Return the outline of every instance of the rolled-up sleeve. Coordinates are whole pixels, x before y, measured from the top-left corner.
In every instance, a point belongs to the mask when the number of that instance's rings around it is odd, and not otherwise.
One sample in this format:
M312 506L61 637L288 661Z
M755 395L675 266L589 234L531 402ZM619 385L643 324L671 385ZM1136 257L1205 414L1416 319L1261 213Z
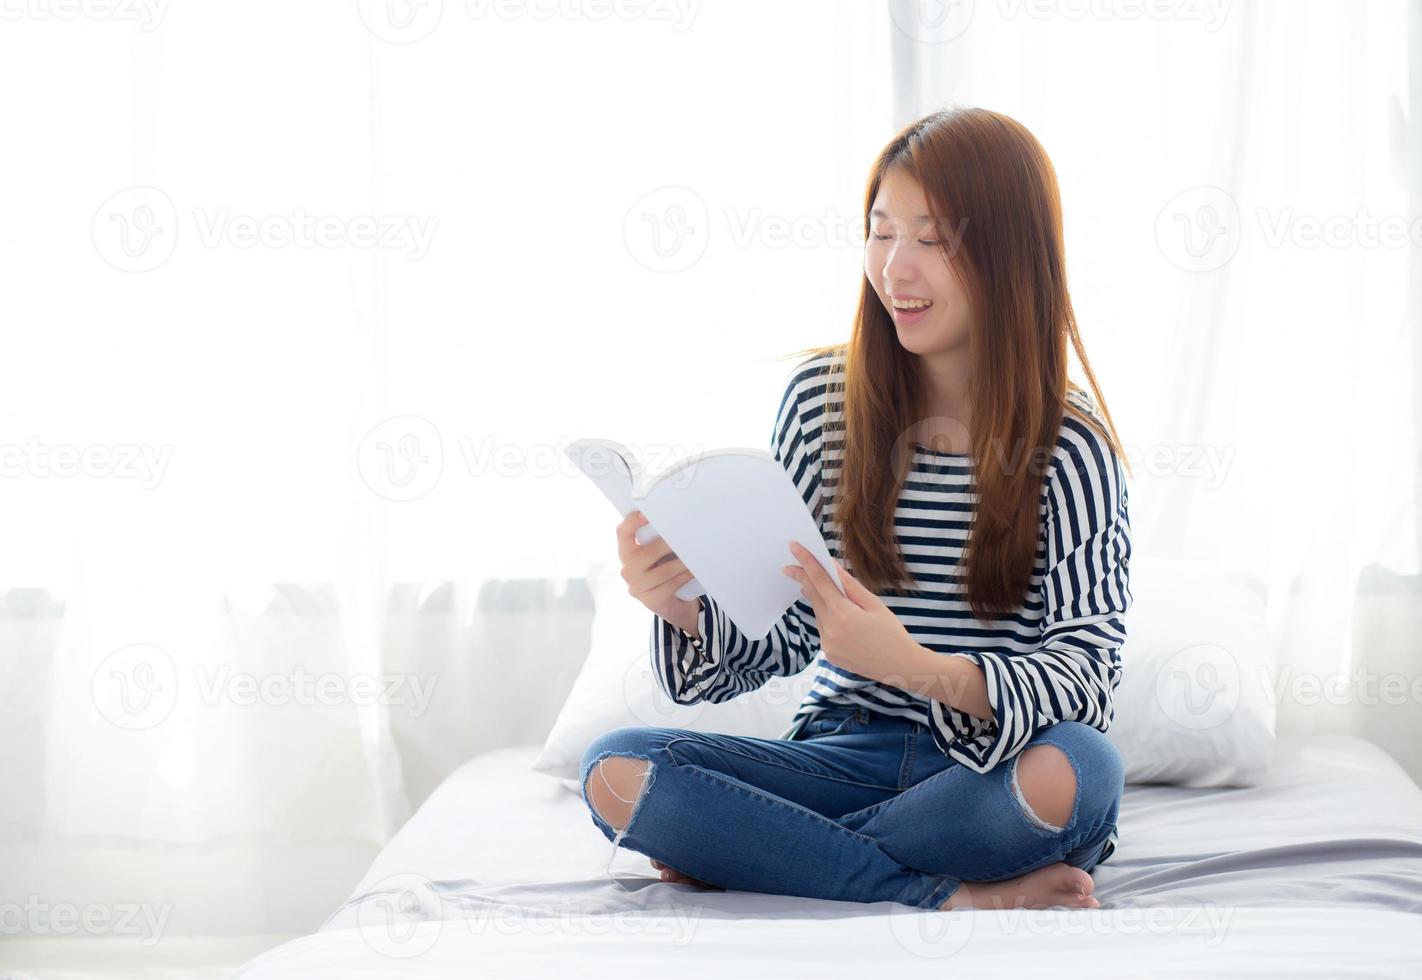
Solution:
M1068 438L1066 456L1055 460L1049 477L1045 523L1046 555L1043 588L1044 611L1039 649L1031 653L961 652L950 654L975 662L984 672L992 720L978 719L934 699L930 704L935 740L945 753L977 772L986 772L1024 750L1039 730L1061 721L1079 721L1106 732L1114 717L1113 696L1122 676L1121 650L1126 637L1125 618L1130 606L1129 563L1131 552L1127 488L1123 466L1104 439L1088 437Z
M773 677L797 674L814 660L820 643L811 604L798 598L764 638L752 642L742 634L710 595L701 596L698 623L704 654L698 654L687 632L659 616L653 615L650 640L653 673L661 690L675 703L722 702L760 687ZM771 454L784 466L816 521L820 520L821 500L819 447L807 437L799 401L810 380L805 372L798 370L792 375L782 397L771 438Z

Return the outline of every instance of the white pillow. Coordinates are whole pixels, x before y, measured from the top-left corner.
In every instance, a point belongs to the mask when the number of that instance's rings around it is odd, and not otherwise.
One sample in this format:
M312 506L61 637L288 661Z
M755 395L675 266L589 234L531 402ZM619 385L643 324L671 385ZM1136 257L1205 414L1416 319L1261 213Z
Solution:
M1165 783L1190 787L1249 786L1257 784L1271 763L1275 741L1276 708L1269 679L1273 660L1266 615L1266 588L1255 575L1202 562L1133 554L1129 573L1133 602L1126 619L1126 641L1122 648L1123 676L1114 698L1115 718L1107 733L1124 758L1127 783Z
M628 593L619 562L594 563L588 575L594 606L589 654L533 768L564 780L575 791L585 748L600 734L623 725L642 725L775 739L788 728L813 679L812 665L791 678L775 677L758 689L721 703L674 704L661 690L652 674L650 644L653 614Z

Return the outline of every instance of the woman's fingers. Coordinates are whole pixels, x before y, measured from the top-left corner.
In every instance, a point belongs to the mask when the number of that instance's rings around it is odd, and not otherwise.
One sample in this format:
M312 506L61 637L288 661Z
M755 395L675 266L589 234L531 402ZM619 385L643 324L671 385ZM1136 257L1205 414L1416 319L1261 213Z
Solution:
M629 589L634 596L645 602L656 604L693 576L679 559L673 563L669 563L665 568L643 573L642 590Z
M619 558L624 565L632 558L638 547L634 537L636 532L645 522L639 511L632 511L618 524L616 530Z
M629 594L655 613L680 618L689 604L679 599L673 600L676 592L694 578L693 574L675 554L664 538L657 538L645 545L638 544L634 539L636 530L646 523L639 511L632 511L619 523L617 532L621 574Z
M844 598L818 560L806 549L793 541L789 543L791 553L800 564L799 580L805 588L807 595L817 610L822 606L828 608L834 604L835 600Z
M647 601L655 605L668 601L674 594L679 589L694 577L688 569L675 575L671 579L647 593Z
M659 538L645 545L639 545L628 565L642 572L650 570L656 567L672 554L670 546L664 538Z
M663 565L648 571L654 589L676 578L688 570L684 562L676 558L672 558Z
M684 567L674 554L670 554L669 548L659 541L652 545L641 546L631 559L623 562L622 577L635 592L644 592L664 582L667 576ZM661 550L655 547L660 544ZM669 556L663 561L663 556Z
M665 538L659 537L645 544L637 542L635 535L647 522L641 511L632 511L618 523L616 530L619 558L623 565L643 569L650 567L671 551L670 547Z

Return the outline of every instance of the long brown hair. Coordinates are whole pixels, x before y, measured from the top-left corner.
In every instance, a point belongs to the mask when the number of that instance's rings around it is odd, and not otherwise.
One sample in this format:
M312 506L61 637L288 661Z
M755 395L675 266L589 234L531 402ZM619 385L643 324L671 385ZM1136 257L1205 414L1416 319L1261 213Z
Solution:
M873 166L864 202L864 235L868 241L871 209L888 168L901 167L918 181L940 227L944 255L963 280L973 312L970 452L977 498L967 548L965 597L978 620L1010 612L1022 605L1032 576L1039 533L1040 493L1073 392L1084 392L1068 378L1068 340L1077 354L1106 424L1079 413L1124 461L1120 443L1080 337L1067 286L1060 200L1054 167L1036 138L1014 118L981 108L953 108L932 113L902 129L880 153ZM844 373L827 384L843 393L843 454L835 501L835 518L850 571L875 593L913 585L894 537L895 506L912 463L913 439L906 438L927 415L927 392L916 356L898 342L895 325L865 274L850 341L802 349L783 357L843 353Z

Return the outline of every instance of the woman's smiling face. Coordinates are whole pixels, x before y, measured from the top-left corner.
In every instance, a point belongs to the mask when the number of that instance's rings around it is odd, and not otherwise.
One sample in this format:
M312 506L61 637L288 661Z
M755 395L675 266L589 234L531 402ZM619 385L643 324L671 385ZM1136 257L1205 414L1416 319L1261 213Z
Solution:
M922 188L913 176L897 166L887 169L871 206L869 238L865 250L865 274L896 326L899 341L904 348L920 356L965 348L971 336L972 312L965 287L948 255L956 253L961 243L962 227L952 228L945 219L932 217Z

